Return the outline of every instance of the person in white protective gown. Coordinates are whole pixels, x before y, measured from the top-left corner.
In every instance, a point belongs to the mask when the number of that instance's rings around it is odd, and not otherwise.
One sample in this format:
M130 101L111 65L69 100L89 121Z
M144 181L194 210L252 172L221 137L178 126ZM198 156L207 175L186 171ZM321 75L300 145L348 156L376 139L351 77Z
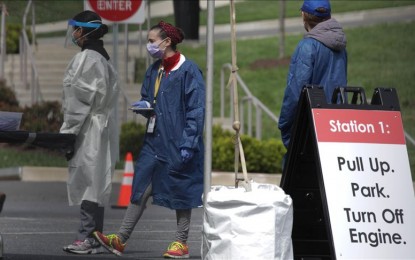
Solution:
M69 64L64 75L63 84L63 104L64 121L59 133L69 133L77 135L73 154L67 154L69 174L67 184L69 206L80 205L80 224L75 241L62 249L67 252L79 254L92 254L102 252L100 244L93 238L93 231L102 231L104 219L104 205L108 204L111 190L112 178L119 155L119 143L118 126L116 116L116 106L118 99L119 87L117 81L117 74L110 62L110 58L103 45L102 37L108 32L108 26L102 23L100 16L91 11L85 11L76 15L69 22L68 30L73 43L83 50L76 54Z

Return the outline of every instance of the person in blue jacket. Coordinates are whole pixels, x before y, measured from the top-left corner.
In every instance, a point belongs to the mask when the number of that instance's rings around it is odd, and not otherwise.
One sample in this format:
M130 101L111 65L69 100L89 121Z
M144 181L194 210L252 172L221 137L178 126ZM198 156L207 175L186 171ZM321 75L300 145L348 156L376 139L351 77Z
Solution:
M189 258L188 247L186 243L188 237L192 208L202 206L204 150L203 138L205 107L205 83L201 72L197 65L178 51L177 46L184 38L182 30L168 23L162 21L150 29L148 36L147 50L152 57L157 59L146 71L141 91L141 100L133 104L133 108L139 113L148 118L147 129L143 145L135 165L131 199L118 234L105 235L96 231L95 236L101 244L114 254L121 255L126 243L142 214L149 196L153 196L153 204L175 210L177 219L177 229L175 241L171 243L163 256L169 258Z
M292 127L300 94L303 87L308 84L321 85L324 89L327 101L330 103L334 88L347 85L347 64L346 37L341 25L333 18L331 18L331 8L329 0L305 0L301 8L302 16L306 33L304 38L299 42L293 55L292 55L283 102L281 109L278 125L284 146L288 148L290 141Z

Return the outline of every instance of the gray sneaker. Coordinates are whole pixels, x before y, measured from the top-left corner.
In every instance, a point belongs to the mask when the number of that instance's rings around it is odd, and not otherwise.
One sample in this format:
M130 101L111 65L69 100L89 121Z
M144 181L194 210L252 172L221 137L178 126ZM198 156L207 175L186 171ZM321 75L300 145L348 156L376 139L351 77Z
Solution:
M77 240L75 241L71 244L63 247L63 251L69 252L79 247L82 242L83 244L83 241Z
M79 254L99 254L107 252L107 250L100 245L99 242L94 239L88 239L88 238L83 241L76 241L72 244L64 247L63 250L70 253Z

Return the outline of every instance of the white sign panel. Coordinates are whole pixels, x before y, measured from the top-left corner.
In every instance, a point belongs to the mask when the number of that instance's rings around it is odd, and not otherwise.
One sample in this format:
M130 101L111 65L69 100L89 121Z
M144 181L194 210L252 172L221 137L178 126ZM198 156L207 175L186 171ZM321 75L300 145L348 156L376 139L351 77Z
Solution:
M399 111L382 111L339 109L313 109L313 116L326 195L336 259L415 259L415 199L408 156L403 129L401 115Z
M100 15L104 23L113 23L136 24L142 24L145 20L145 2L147 1L141 0L84 0L84 9L93 11Z

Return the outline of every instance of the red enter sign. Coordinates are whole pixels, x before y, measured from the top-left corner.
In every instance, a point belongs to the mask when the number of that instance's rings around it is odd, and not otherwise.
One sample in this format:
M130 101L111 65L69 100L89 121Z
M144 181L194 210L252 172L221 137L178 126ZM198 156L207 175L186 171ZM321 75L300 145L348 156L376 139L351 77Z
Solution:
M88 0L89 3L92 9L103 18L110 21L117 22L125 20L129 18L135 14L139 9L142 3L142 0Z

